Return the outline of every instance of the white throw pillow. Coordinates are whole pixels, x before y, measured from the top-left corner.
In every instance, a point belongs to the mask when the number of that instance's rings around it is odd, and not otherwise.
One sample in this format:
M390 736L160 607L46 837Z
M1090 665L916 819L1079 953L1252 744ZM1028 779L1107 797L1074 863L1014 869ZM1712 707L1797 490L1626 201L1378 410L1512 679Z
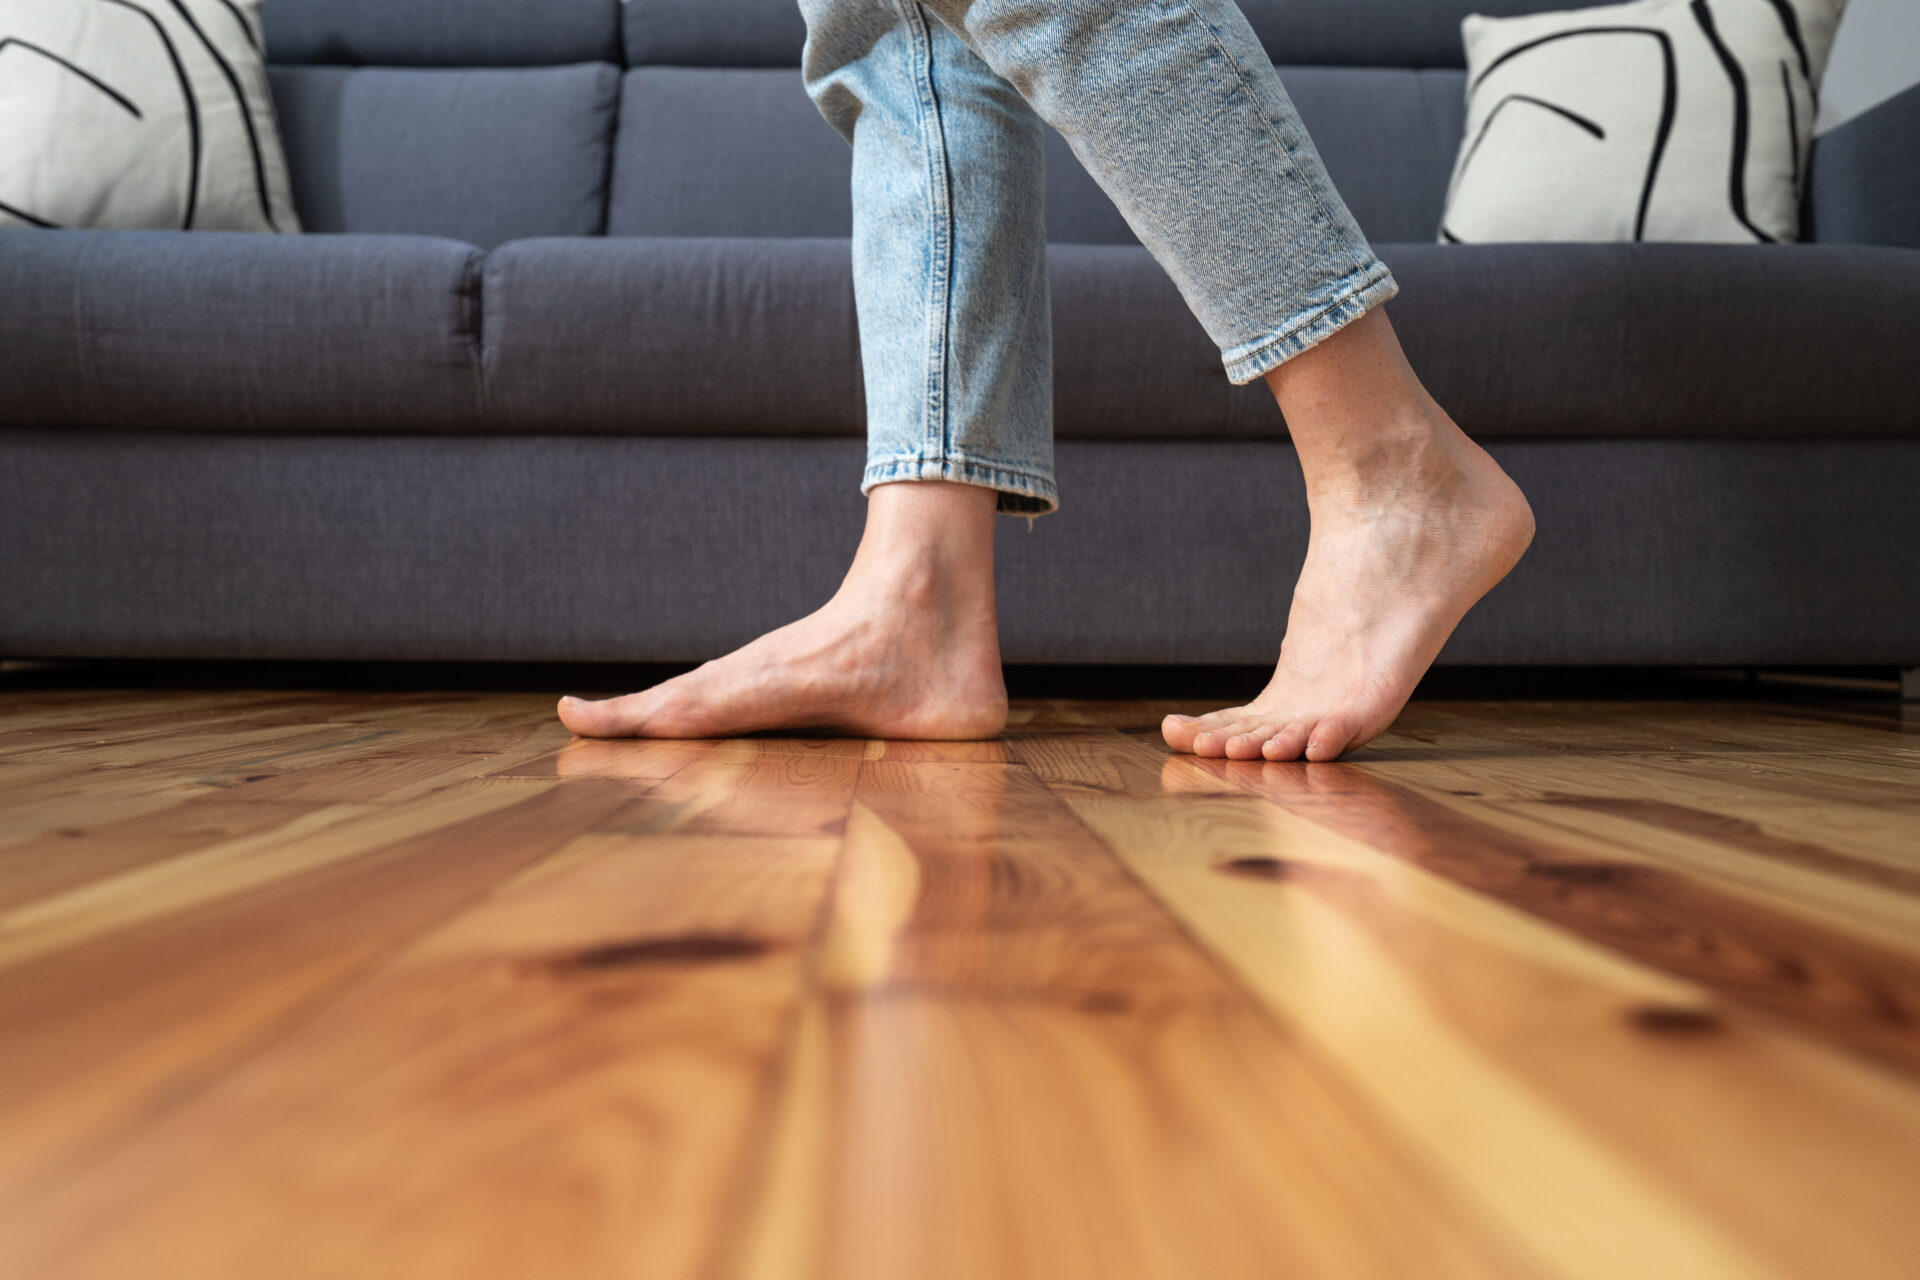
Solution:
M1467 126L1448 193L1440 238L1450 242L1617 241L1781 242L1795 240L1818 87L1844 0L1639 0L1625 4L1501 19L1472 15L1463 22L1468 68Z
M259 0L0 0L0 226L299 231L261 55Z

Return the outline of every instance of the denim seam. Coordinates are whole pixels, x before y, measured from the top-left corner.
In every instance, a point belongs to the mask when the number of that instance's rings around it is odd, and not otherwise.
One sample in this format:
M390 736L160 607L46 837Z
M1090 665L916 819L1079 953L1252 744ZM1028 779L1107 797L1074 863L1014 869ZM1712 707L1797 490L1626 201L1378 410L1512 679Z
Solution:
M1268 337L1224 353L1223 360L1230 380L1238 384L1249 382L1316 345L1339 330L1397 294L1398 286L1386 265L1377 258L1348 277L1360 277L1359 281L1344 288L1337 298L1297 322ZM1267 358L1278 349L1298 342L1298 348L1273 360ZM1379 291L1383 295L1368 301L1368 295Z
M930 251L927 309L928 338L923 409L926 414L922 435L925 445L945 450L949 442L945 385L950 353L951 272L954 234L952 225L951 194L947 185L947 157L943 122L933 81L934 51L924 12L918 0L895 0L895 5L909 31L916 58L913 75L921 143L926 156L925 176L933 242Z
M1295 151L1280 134L1258 96L1254 93L1243 69L1213 26L1190 0L1181 0L1181 4L1206 31L1215 48L1226 61L1242 91L1249 99L1257 116L1294 171L1301 186L1305 187L1326 230L1337 234L1336 223L1313 182L1301 171ZM1352 248L1356 262L1365 268L1366 256L1357 248Z

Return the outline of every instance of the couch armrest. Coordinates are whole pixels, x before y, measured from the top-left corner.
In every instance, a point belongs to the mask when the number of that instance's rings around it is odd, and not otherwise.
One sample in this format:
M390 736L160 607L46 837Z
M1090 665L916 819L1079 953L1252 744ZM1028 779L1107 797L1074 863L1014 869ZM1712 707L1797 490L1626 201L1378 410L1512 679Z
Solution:
M1810 222L1805 238L1821 242L1872 244L1920 248L1920 85L1916 85L1820 137L1814 145L1807 206Z

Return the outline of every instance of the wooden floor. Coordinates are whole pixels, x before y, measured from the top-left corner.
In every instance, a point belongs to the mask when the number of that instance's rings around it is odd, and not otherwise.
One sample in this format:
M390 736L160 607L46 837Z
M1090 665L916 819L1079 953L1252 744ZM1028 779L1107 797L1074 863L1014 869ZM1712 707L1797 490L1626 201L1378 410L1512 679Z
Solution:
M1909 1277L1920 1275L1920 711L1887 702L1426 702L1349 764L1264 766L1169 757L1152 730L1170 703L1023 703L1002 741L950 746L766 738L722 743L570 742L535 695L37 690L0 694L0 1272L7 1280L516 1279L945 1280L1303 1277Z

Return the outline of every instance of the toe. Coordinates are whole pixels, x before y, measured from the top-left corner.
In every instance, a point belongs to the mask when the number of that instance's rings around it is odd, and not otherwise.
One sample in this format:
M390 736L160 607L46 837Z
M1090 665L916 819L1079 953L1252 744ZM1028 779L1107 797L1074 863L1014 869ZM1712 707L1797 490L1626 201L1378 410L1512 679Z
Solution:
M570 697L562 698L558 705L559 718L568 729L579 736L602 738L639 736L645 721L644 707L647 700L641 693L603 700L587 700Z
M1216 758L1229 755L1229 744L1238 740L1255 722L1246 717L1224 718L1194 735L1192 751L1196 755Z
M1271 736L1273 729L1271 725L1259 724L1235 733L1227 742L1224 749L1227 758L1239 760L1252 760L1260 758L1263 745Z
M1307 731L1296 722L1290 722L1285 725L1263 745L1261 753L1264 759L1271 761L1293 761L1300 757L1307 741Z
M1196 742L1203 737L1209 741L1209 749L1201 752L1197 747L1195 753L1239 759L1257 758L1260 741L1267 735L1260 732L1265 717L1241 708L1218 713L1206 719L1212 722L1202 734L1196 736ZM1252 737L1251 745L1245 740Z
M1198 717L1170 716L1163 724L1163 734L1171 747L1198 755L1218 757L1223 754L1226 741L1240 730L1247 717L1243 707L1230 707Z
M1208 718L1215 721L1201 737L1207 738L1210 745L1208 750L1195 753L1243 760L1257 757L1260 738L1254 738L1249 746L1248 738L1258 730L1262 722L1261 716L1238 711L1220 713Z
M559 720L570 731L579 736L595 736L592 731L600 715L596 703L572 696L564 696L558 700L556 709Z
M1335 760L1344 750L1352 735L1346 725L1338 717L1330 717L1319 722L1313 729L1307 740L1305 756L1309 761L1320 762Z

